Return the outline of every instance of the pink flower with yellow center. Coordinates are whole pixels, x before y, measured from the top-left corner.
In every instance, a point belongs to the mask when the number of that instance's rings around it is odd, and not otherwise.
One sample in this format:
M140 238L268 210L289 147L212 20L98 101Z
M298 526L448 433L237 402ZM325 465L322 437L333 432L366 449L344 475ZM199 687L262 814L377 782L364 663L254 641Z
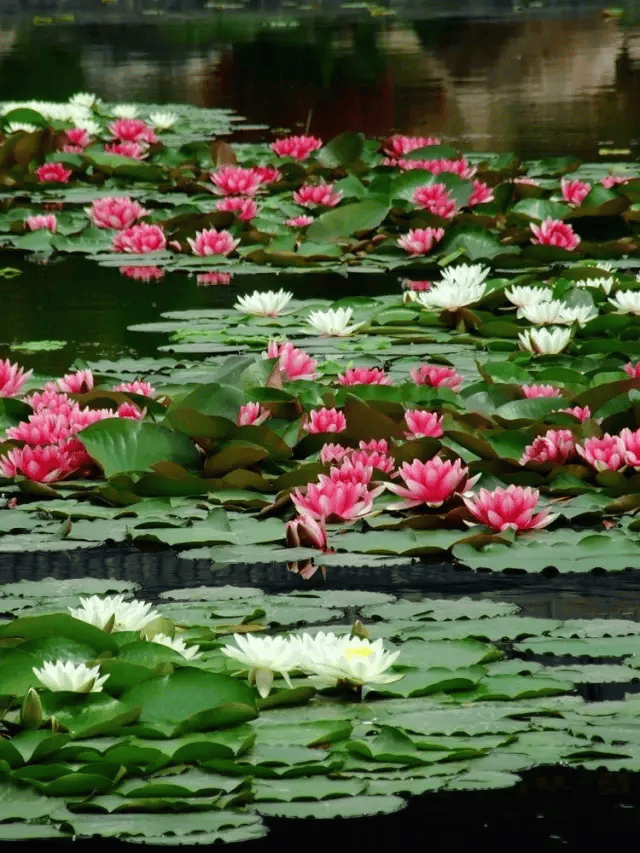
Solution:
M570 429L566 429L560 430L549 430L543 435L536 437L532 443L526 447L520 460L521 466L532 462L542 463L547 462L562 464L576 453L575 439Z
M536 507L539 497L539 491L528 487L524 488L512 484L505 488L497 488L491 491L481 488L479 492L471 497L463 497L464 501L471 514L477 521L495 531L500 532L510 529L517 531L543 528L556 518L547 510L535 514Z
M30 216L25 219L25 224L28 229L32 231L41 230L47 230L52 233L56 233L58 224L56 214L42 214Z
M315 379L318 375L316 371L317 361L313 359L303 350L294 347L292 343L288 341L280 343L276 341L270 341L266 353L265 358L279 358L278 366L283 378L290 381L299 380Z
M216 210L226 212L232 212L237 214L237 218L242 221L249 221L258 215L259 209L256 203L253 199L233 196L228 196L216 202Z
M20 475L37 482L51 483L68 476L76 467L74 459L67 446L54 444L45 446L32 446L26 445L22 448L14 448L8 451L7 455L0 458L0 472L4 477L11 478Z
M454 368L441 365L426 364L412 369L410 373L412 381L416 384L434 387L447 387L456 393L461 390L462 386L463 378Z
M426 254L444 237L445 232L443 228L435 228L429 227L423 229L419 228L415 229L410 229L408 233L399 238L395 243L410 255L414 256Z
M140 380L136 380L131 382L125 382L114 386L113 390L116 391L135 394L148 397L154 397L156 393L155 388L150 383Z
M73 171L64 167L62 163L46 163L35 170L35 174L40 182L55 183L68 183Z
M344 373L337 376L337 382L342 385L348 386L353 385L391 385L391 379L385 371L379 368L372 368L357 367L346 369Z
M105 144L104 149L106 153L114 154L131 159L142 161L148 156L148 151L146 145L136 142L129 141L125 142L118 142Z
M472 207L476 205L493 201L494 197L493 190L485 183L477 179L473 180L473 190L466 204L467 207Z
M600 438L595 437L584 440L583 445L576 445L576 449L579 455L598 472L623 470L627 465L625 444L620 436L613 436L606 433Z
M0 361L0 397L14 397L19 394L23 386L31 376L33 372L32 370L26 371L21 366L16 363L11 363L7 358L3 361Z
M437 456L425 462L415 459L412 463L406 462L400 466L399 475L406 485L386 483L386 488L403 499L401 503L392 505L392 509L402 509L415 507L424 504L431 507L438 507L455 494L464 492L476 479L469 480L469 469L462 466L461 460L457 459L453 462Z
M197 286L208 286L229 285L232 279L232 275L233 274L215 271L208 272L197 274Z
M436 183L428 186L419 187L415 190L412 196L412 201L418 206L436 216L447 219L453 218L457 211L457 205L455 200L450 194L445 184L441 183Z
M572 206L580 206L591 190L591 186L588 182L584 182L579 180L572 180L563 178L561 181L561 188L563 200Z
M320 474L317 483L311 483L307 485L304 491L298 488L291 491L291 498L298 512L302 515L308 514L317 519L322 519L326 521L351 521L363 517L371 512L374 493L369 491L365 484L332 480L329 476Z
M300 161L306 160L312 152L321 148L323 144L322 140L316 137L300 135L298 136L292 136L276 139L270 146L273 152L280 157L285 157Z
M562 396L561 390L550 384L533 384L531 385L521 385L521 390L525 398L532 399L544 397L545 398L559 397Z
M151 213L136 201L127 196L109 196L93 200L90 208L84 209L93 224L99 228L109 228L121 230L131 227L138 219Z
M239 409L236 421L237 426L260 425L271 416L271 412L267 409L261 406L259 402L252 401L242 405Z
M304 424L304 428L309 434L332 433L343 432L346 428L347 424L345 415L335 408L321 408L310 411L309 417Z
M323 518L317 519L308 514L302 514L291 520L285 526L285 538L289 547L309 547L316 548L323 551L327 551L327 535L325 523Z
M196 256L203 256L220 255L225 256L232 252L240 242L239 238L234 240L230 232L225 230L219 231L214 228L203 230L196 232L195 239L187 238L187 242Z
M331 183L322 183L317 185L303 184L298 190L293 193L293 200L298 204L304 207L313 208L320 206L334 207L341 201L343 193L334 189L335 185Z
M443 435L443 430L442 426L443 416L439 416L433 412L422 410L407 410L405 413L405 421L409 429L404 434L407 439L416 439L424 437L432 437L436 438Z
M210 180L216 187L219 193L226 196L233 196L237 195L250 196L255 195L262 185L261 176L252 168L244 168L230 165L221 167L214 172L210 174Z
M140 223L119 231L112 239L112 251L123 253L144 254L164 250L166 246L166 238L163 231L159 226L144 223Z
M560 220L555 220L551 218L545 218L540 225L530 224L530 228L535 236L531 241L534 244L554 246L570 251L575 249L580 244L580 237L574 232L572 227Z
M120 274L137 281L141 281L147 283L153 281L160 281L165 275L165 271L157 266L148 265L144 266L124 266L119 268Z
M435 137L413 136L407 136L396 134L388 138L382 145L383 152L390 157L399 158L407 154L412 151L429 146L440 144L440 139Z
M152 127L148 125L143 120L134 118L118 118L107 126L113 138L125 142L152 144L157 141L157 137Z

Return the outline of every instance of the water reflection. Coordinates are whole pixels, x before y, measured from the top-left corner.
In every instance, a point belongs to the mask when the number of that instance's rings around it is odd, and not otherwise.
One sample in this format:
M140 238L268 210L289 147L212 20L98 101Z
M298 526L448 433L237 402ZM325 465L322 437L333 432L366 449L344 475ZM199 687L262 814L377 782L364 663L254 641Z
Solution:
M95 90L103 99L163 102L179 101L235 109L254 122L295 129L310 121L312 132L327 138L346 128L358 128L371 135L438 132L472 150L514 150L526 156L573 152L584 157L596 157L599 141L607 140L622 148L638 135L640 25L603 17L594 9L580 12L580 5L565 19L498 14L501 5L493 3L494 18L444 17L403 21L388 17L361 20L282 17L273 19L247 14L219 13L176 20L157 17L124 25L106 20L101 24L64 24L38 27L28 23L10 23L0 30L0 98L61 98L81 89Z

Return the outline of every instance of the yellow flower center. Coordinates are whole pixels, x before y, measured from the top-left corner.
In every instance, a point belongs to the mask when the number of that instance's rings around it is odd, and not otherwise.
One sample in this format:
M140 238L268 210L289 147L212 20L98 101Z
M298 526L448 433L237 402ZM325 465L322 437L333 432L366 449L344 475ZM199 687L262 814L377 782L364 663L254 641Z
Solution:
M345 650L345 654L347 657L356 656L367 657L372 654L372 649L365 647L358 648L348 648Z

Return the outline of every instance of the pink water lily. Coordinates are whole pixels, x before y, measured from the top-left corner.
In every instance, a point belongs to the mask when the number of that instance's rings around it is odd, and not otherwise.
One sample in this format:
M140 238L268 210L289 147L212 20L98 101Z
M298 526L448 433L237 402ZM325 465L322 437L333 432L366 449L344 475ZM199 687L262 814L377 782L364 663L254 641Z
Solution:
M333 462L341 462L345 457L347 455L351 453L350 449L346 448L339 444L331 443L325 443L320 452L320 463L327 465Z
M526 447L520 460L520 465L525 465L530 462L549 462L561 464L576 453L575 439L570 429L549 430L543 435L536 437L532 443Z
M314 217L307 215L300 215L298 216L292 217L285 220L285 224L290 227L295 228L300 228L309 226L314 220Z
M581 205L584 200L591 190L591 185L587 182L563 178L561 181L561 188L563 200L572 206L576 207Z
M416 439L424 437L439 437L443 435L443 430L442 426L443 416L439 416L433 412L421 410L407 410L404 416L408 429L404 434L407 439Z
M94 388L94 378L91 369L84 369L70 373L57 380L51 390L55 390L55 385L61 392L81 394L90 391Z
M260 425L269 418L271 414L269 410L265 408L258 402L248 402L240 407L237 415L236 424L239 426Z
M262 184L267 185L280 181L283 176L279 169L273 166L267 165L257 165L252 167L255 174L259 177Z
M390 157L399 158L412 151L429 146L440 144L440 139L435 137L413 136L408 136L396 134L386 139L382 146L382 151Z
M142 420L146 413L146 409L140 410L133 402L125 402L120 405L116 411L116 415L120 418L135 420Z
M151 213L138 202L126 196L108 196L93 200L90 208L84 209L93 224L99 228L111 228L121 230L131 227L140 218Z
M276 341L270 341L265 356L267 358L279 358L278 366L284 379L291 380L305 380L317 378L317 361L313 359L303 350L296 348L291 342L287 341L280 343Z
M319 520L308 514L302 514L291 520L285 526L285 538L289 547L310 547L319 549L323 551L327 551L327 535L325 523L323 517Z
M11 478L22 475L33 481L47 483L55 482L66 477L77 467L73 454L69 452L68 446L53 444L45 446L33 446L26 445L22 448L13 448L4 456L0 457L0 472L4 477Z
M27 217L25 220L25 225L30 231L43 230L47 230L55 234L58 226L56 214L40 214Z
M203 257L205 256L218 255L226 256L236 248L240 241L238 238L234 240L230 232L223 230L219 231L214 228L209 229L204 229L196 232L195 239L187 238L187 241L192 250L193 254Z
M410 255L415 256L425 254L431 251L434 245L440 241L444 236L445 232L443 228L435 228L430 227L422 229L420 228L414 229L410 229L408 233L399 238L395 243Z
M623 366L623 370L632 378L640 378L640 362L634 363L629 362Z
M448 387L454 392L460 391L462 386L463 378L454 368L441 365L426 364L412 369L410 373L411 378L415 384L436 387Z
M298 512L303 515L308 514L317 519L322 519L326 521L355 520L364 516L371 512L374 494L362 483L333 481L329 476L320 474L317 483L309 483L304 490L298 488L291 491L291 498Z
M298 190L293 193L293 200L298 204L305 207L313 208L319 206L323 206L334 207L339 203L343 195L342 191L336 191L334 183L323 183L315 185L303 184Z
M394 476L395 462L394 458L387 453L387 451L383 451L372 449L365 449L361 446L365 443L360 441L360 449L351 451L348 458L355 464L361 464L365 466L369 466L383 472Z
M555 220L551 218L547 218L540 223L540 225L531 224L530 227L535 236L531 240L532 244L536 244L554 246L568 250L574 250L580 244L580 237L575 233L570 225L560 220Z
M374 368L357 367L346 369L344 373L338 375L336 380L339 384L347 386L354 385L391 385L391 379L385 371L379 368Z
M607 433L600 438L595 437L586 439L582 445L576 445L576 449L579 455L598 472L623 470L626 466L626 446L620 436L613 436Z
M120 231L113 237L112 248L115 252L142 254L164 250L166 246L166 238L160 226L144 223L139 223Z
M88 147L93 141L88 131L83 128L77 127L65 130L65 140L62 145L61 150L67 153L83 153L84 149Z
M14 397L18 395L24 385L32 375L33 371L31 370L25 372L24 368L16 363L11 363L7 358L3 361L0 361L0 397Z
M562 396L561 390L554 386L549 384L533 384L529 385L521 385L520 387L524 397L529 399L558 397Z
M415 507L424 504L431 507L437 507L457 493L462 493L473 484L477 478L469 479L469 469L462 466L461 460L457 459L453 462L436 456L425 463L418 459L402 464L399 469L399 475L406 485L386 483L386 488L403 499L400 504L392 505L395 510Z
M440 183L433 184L417 188L414 192L411 200L419 207L426 210L430 213L441 218L450 219L454 217L457 211L457 203L448 190L445 184Z
M11 440L22 441L32 446L38 445L42 446L59 443L70 437L73 432L69 419L65 415L52 413L42 410L29 415L28 421L9 427L6 431L6 438Z
M258 215L259 209L255 201L251 198L244 198L240 196L228 196L216 202L216 210L226 212L232 212L236 214L238 219L242 221L249 221Z
M118 118L108 125L108 129L111 134L112 138L117 139L123 142L152 144L157 141L157 137L152 127L147 124L144 120L133 118Z
M322 140L316 137L302 135L294 136L296 135L277 139L270 146L273 152L280 157L286 157L300 161L306 160L312 152L321 148L323 144Z
M373 474L373 466L364 464L362 461L353 461L352 456L347 456L339 466L330 467L329 477L333 480L337 482L360 483L367 484L371 481Z
M123 142L116 142L105 144L104 149L106 153L114 154L136 160L143 161L148 155L148 150L146 145L142 143L129 141Z
M494 200L493 190L486 184L480 180L476 179L473 182L473 190L466 203L466 207L473 207L479 204L487 203Z
M559 409L556 411L568 414L574 417L581 422L588 420L591 416L591 411L589 406L581 407L575 406L564 409Z
M623 442L625 450L625 459L626 463L636 469L640 468L640 429L633 431L628 428L623 428L620 433L619 438Z
M528 487L524 488L512 484L505 488L497 488L492 491L481 488L479 492L471 497L464 497L463 499L472 516L478 521L493 530L500 532L510 529L517 531L543 528L556 518L548 509L535 514L540 491Z
M35 174L40 182L57 183L68 183L73 171L64 167L62 163L53 162L55 163L46 163L35 170Z
M335 408L320 408L310 412L309 417L304 424L304 429L311 434L343 432L346 428L347 424L345 415Z
M139 380L133 380L135 381L121 383L113 387L113 390L122 392L135 394L148 397L154 397L156 393L155 388L150 383Z
M252 168L245 168L229 165L220 168L210 174L210 180L215 186L218 193L227 196L234 196L238 195L249 196L255 195L262 185L261 175Z

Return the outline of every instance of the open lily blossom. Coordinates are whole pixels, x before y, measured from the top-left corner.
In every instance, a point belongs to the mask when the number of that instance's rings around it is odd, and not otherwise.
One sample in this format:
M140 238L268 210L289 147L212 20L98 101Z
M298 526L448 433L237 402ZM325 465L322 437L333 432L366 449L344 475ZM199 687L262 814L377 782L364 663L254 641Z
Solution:
M572 334L570 329L553 326L548 328L531 328L526 330L518 335L519 344L522 349L536 355L548 355L557 354L563 351L570 342Z
M341 190L335 190L335 184L321 183L316 185L308 184L303 184L298 191L293 192L293 200L302 207L314 208L319 206L334 207L341 201L343 194Z
M109 625L113 619L112 631L141 631L148 623L162 615L154 609L150 603L139 601L125 601L123 593L117 595L101 597L96 595L85 598L80 597L80 608L67 608L74 618L88 623L102 629Z
M191 248L193 254L202 257L217 255L225 256L233 252L240 242L239 238L234 239L229 231L223 230L218 231L214 228L210 229L205 229L196 232L195 238L187 238L187 242Z
M179 637L171 637L162 633L157 633L152 637L152 642L162 645L177 652L187 660L194 660L203 656L199 650L199 646L195 645L187 646L184 640Z
M523 531L545 527L557 517L546 510L536 513L539 491L529 487L524 488L512 484L505 488L497 488L491 491L481 488L478 493L471 497L465 496L463 499L469 511L476 520L493 530L500 532L511 529L515 531Z
M525 465L531 462L542 463L549 462L557 464L562 464L576 454L576 446L573 434L568 428L559 430L549 430L543 435L537 436L531 444L526 447L520 460L520 465Z
M587 279L575 281L574 285L580 288L599 290L603 291L607 295L610 293L614 285L615 281L613 276L608 277L604 277Z
M340 482L369 484L373 475L373 465L364 464L362 461L353 461L352 457L348 455L339 466L335 466L330 469L329 476L332 480Z
M346 429L347 423L345 415L335 408L321 408L310 412L309 417L304 423L304 429L311 434L343 432Z
M517 316L526 320L535 325L544 325L565 324L566 320L565 315L566 303L559 300L550 299L545 301L535 302L518 309Z
M231 196L227 196L216 203L216 210L235 213L237 217L240 221L249 221L258 215L259 209L255 201L251 198L247 198Z
M65 478L71 474L77 467L74 456L66 445L51 444L44 446L34 446L26 445L21 448L15 447L9 450L5 456L0 456L0 472L4 477L11 478L22 475L35 482L52 483Z
M283 378L290 381L299 380L309 380L317 378L317 361L302 349L297 348L289 341L281 342L271 341L263 358L278 358L278 365Z
M149 383L144 381L136 380L131 382L124 382L114 386L112 390L128 393L138 394L139 395L149 397L154 397L156 393L155 388Z
M348 458L355 464L359 463L365 466L369 466L385 473L395 476L394 472L396 466L395 459L389 455L385 440L383 449L371 446L372 442L368 443L361 441L358 449L350 452ZM375 442L379 445L383 442Z
M596 318L599 313L597 308L593 305L576 305L572 306L565 306L562 313L563 323L570 325L575 323L579 326L582 327Z
M443 416L439 416L434 412L419 410L407 410L404 415L408 430L404 432L406 439L415 439L423 437L432 437L436 438L443 435L443 430L442 426Z
M426 210L433 215L446 219L451 219L457 213L457 205L455 200L447 189L445 184L441 183L436 183L429 185L417 188L412 195L412 201L418 207Z
M615 309L616 313L627 314L640 315L640 290L627 290L623 291L617 291L608 301Z
M62 163L47 163L34 170L39 181L45 183L68 183L73 171L64 167Z
M327 465L333 462L340 462L347 455L351 453L351 449L335 443L325 443L321 449L319 457L321 463Z
M0 362L0 397L15 397L20 393L24 385L31 377L33 370L24 371L26 370L16 363L11 363L8 358Z
M410 255L415 256L421 255L430 252L434 245L443 239L445 232L443 228L435 228L430 227L422 229L410 229L408 233L397 239L396 244Z
M555 220L550 217L542 221L540 225L531 224L530 227L534 235L531 240L532 244L555 246L566 250L571 251L577 248L581 241L580 237L574 232L572 226L560 220Z
M310 680L319 686L335 686L340 683L354 687L360 687L378 684L387 684L401 679L404 675L388 672L400 654L400 650L393 652L384 651L382 638L372 642L367 639L347 636L338 637L320 632L313 638L305 634L301 640L300 661L300 668L310 674Z
M530 399L544 397L559 397L563 395L561 389L549 384L532 384L530 385L522 385L521 390L525 398Z
M429 146L440 145L440 139L436 137L414 136L410 136L395 134L385 140L382 146L383 152L390 157L400 157L415 150Z
M33 672L44 687L53 692L64 691L82 693L95 693L102 692L104 684L110 675L100 676L100 666L90 668L83 664L75 664L71 661L59 661L44 661L42 668L33 667Z
M260 176L253 168L244 168L230 165L221 167L210 175L210 180L215 186L218 193L227 196L252 196L256 194L262 185L262 181Z
M452 287L458 287L468 289L474 288L484 284L490 272L490 267L479 264L460 264L456 266L449 266L444 268L441 273L442 283L446 283Z
M379 368L353 367L355 368L347 368L344 373L337 376L336 380L339 384L347 386L356 385L392 385L391 379L385 371Z
M469 469L463 466L461 460L457 459L453 462L437 456L425 462L415 459L411 463L405 462L399 467L399 475L405 485L385 483L386 488L403 499L401 503L393 504L390 509L407 509L425 504L430 507L438 507L457 493L462 493L474 483L477 478L469 479Z
M140 254L161 251L166 248L166 238L160 226L143 223L139 223L120 231L113 237L112 248L115 252Z
M474 178L473 183L473 190L466 203L466 207L473 207L479 204L488 203L494 201L494 194L492 188L482 181Z
M228 644L222 647L221 652L231 658L241 663L244 668L249 670L248 677L249 684L254 684L260 696L265 699L269 694L274 681L275 673L279 673L291 688L289 672L297 667L299 656L297 646L290 643L288 639L280 636L257 636L250 634L236 634L232 635L237 646Z
M312 152L321 148L323 144L321 139L313 136L297 135L276 139L270 146L272 150L277 156L302 161L306 160Z
M293 293L282 290L277 291L267 291L263 292L257 291L245 296L239 296L234 306L234 308L244 313L256 316L262 316L275 318L281 315L287 307L293 297Z
M582 445L577 444L576 449L579 455L598 472L623 470L627 464L627 450L625 442L621 436L614 436L607 433L601 437L594 437L586 439Z
M513 286L509 289L505 290L505 295L509 301L519 309L525 309L535 304L551 301L553 298L553 293L551 289L546 287L517 286Z
M130 227L135 224L137 220L151 212L146 209L136 201L126 196L108 196L95 199L90 207L84 209L93 224L99 228L108 228L122 230Z
M25 225L30 231L43 230L47 230L55 234L57 230L58 226L57 218L55 214L47 214L45 215L38 215L30 216L25 219Z
M444 280L434 284L428 291L415 294L415 301L423 307L429 310L441 311L445 310L454 311L465 306L476 303L483 298L485 291L485 283L451 283Z
M379 493L380 489L370 491L365 483L345 482L333 479L329 476L320 474L317 483L309 483L304 490L297 488L291 492L291 499L300 515L306 515L329 522L336 521L353 521L368 515L372 510L374 497Z
M308 324L314 332L324 336L334 336L341 337L348 336L355 333L365 324L362 322L350 325L353 314L353 308L337 308L324 311L315 311L310 313L307 319Z
M271 415L270 411L262 406L259 402L248 402L239 408L236 424L239 426L247 426L251 425L256 426L265 422Z
M589 406L581 407L576 406L563 409L559 409L558 411L568 414L576 418L579 422L584 422L590 419L591 415L591 411Z
M433 387L445 387L454 392L460 391L462 387L463 378L454 368L441 365L425 364L411 369L410 374L412 381L419 385L425 385Z
M591 185L587 182L563 178L561 181L561 189L563 200L572 206L580 206L591 190Z
M640 468L640 429L634 430L627 428L623 428L620 433L619 438L623 442L625 449L625 460L627 464L636 469Z
M633 363L629 362L630 363L625 364L622 369L632 378L640 379L640 362ZM1 392L0 396L2 396Z
M93 389L94 385L94 378L91 369L86 369L67 374L61 378L57 380L55 384L59 390L63 392L80 394L85 393Z

